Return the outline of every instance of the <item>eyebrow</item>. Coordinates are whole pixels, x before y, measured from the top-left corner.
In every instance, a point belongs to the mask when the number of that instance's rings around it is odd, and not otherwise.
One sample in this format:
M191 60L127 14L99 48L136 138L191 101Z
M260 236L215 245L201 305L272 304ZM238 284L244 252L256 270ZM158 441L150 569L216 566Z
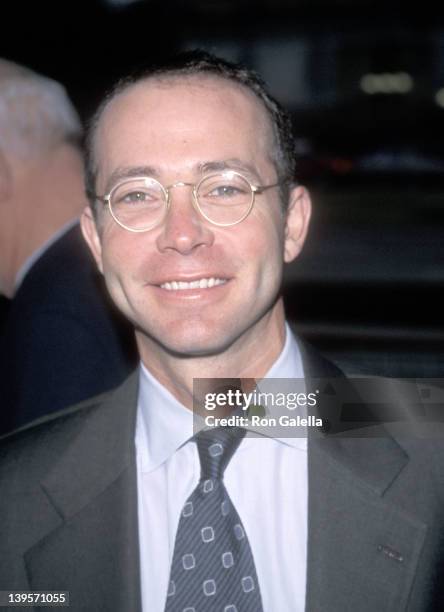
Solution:
M218 160L199 163L195 165L194 170L203 175L209 172L213 172L228 170L237 170L248 175L258 181L260 180L257 169L252 165L237 158L232 158L224 160ZM115 169L109 177L106 183L106 194L110 191L114 184L124 179L139 176L147 176L159 179L161 173L159 168L154 166L122 166Z
M123 179L140 176L150 176L154 178L159 178L159 171L153 166L124 166L122 167L117 167L111 174L108 179L106 183L105 191L109 192L113 185Z
M199 165L200 173L206 173L210 171L238 170L247 174L259 180L259 175L257 169L252 165L241 160L237 158L230 158L230 159L218 161L207 162Z

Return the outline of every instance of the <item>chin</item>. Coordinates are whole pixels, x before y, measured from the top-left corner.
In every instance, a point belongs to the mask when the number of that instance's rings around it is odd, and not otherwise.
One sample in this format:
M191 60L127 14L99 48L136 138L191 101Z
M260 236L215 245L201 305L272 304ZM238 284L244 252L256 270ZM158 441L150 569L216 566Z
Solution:
M171 354L176 356L189 357L209 356L219 354L228 348L233 342L231 335L214 325L194 325L185 323L179 326L172 326L162 334L157 329L153 339Z

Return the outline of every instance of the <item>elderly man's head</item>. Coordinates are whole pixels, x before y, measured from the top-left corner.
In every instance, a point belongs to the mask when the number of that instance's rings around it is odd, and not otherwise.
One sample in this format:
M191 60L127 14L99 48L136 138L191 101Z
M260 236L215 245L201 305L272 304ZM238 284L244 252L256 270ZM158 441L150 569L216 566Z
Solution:
M102 106L93 126L89 163L89 186L108 206L108 211L101 202L97 226L90 210L83 217L84 231L114 300L135 326L142 358L161 352L188 357L218 355L230 349L251 333L283 325L283 311L279 295L283 262L293 260L302 248L308 224L310 203L305 189L292 185L293 159L289 142L283 142L286 118L267 94L232 75L234 68L226 75L209 69L155 73L119 86ZM238 212L251 195L251 205L244 216ZM287 184L286 208L282 206L282 187ZM239 67L236 74L244 74Z
M0 293L12 297L15 291L16 274L26 259L64 223L79 214L84 202L77 185L81 185L82 173L79 144L82 136L81 122L62 85L29 69L11 62L0 59L0 242L2 246L2 257L0 261ZM64 197L60 198L62 181L64 185Z
M44 154L49 149L67 140L79 140L82 132L80 120L63 87L54 80L44 77L24 67L5 60L0 60L0 148L4 155L16 156L24 160Z

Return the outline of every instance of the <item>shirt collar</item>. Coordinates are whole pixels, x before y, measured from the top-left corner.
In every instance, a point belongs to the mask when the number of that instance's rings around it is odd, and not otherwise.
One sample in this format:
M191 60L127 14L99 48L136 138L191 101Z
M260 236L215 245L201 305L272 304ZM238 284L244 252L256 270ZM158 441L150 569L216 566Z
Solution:
M15 279L15 292L17 292L25 277L30 270L34 265L53 244L73 227L80 221L77 217L64 225L57 231L28 257L20 268Z
M142 472L149 472L155 469L171 456L194 435L193 426L193 414L174 397L149 371L141 362L139 373L139 390L135 441L141 465ZM284 346L280 354L264 378L284 378L291 379L304 377L302 359L296 339L286 323L286 338ZM306 437L300 438L274 438L279 442L297 448L306 448ZM262 390L266 384L264 380L257 386ZM248 445L251 440L244 440Z
M139 390L136 429L136 445L141 461L141 468L143 472L148 472L153 470L165 461L181 446L193 436L193 414L174 397L148 370L141 362L139 374Z
M263 379L258 382L257 388L260 393L291 393L295 391L302 392L303 390L300 383L305 378L301 353L297 341L288 324L286 322L286 340L282 351ZM285 437L274 437L272 438L286 445L303 450L307 450L307 432L306 428L297 428L300 433L298 436ZM273 408L267 406L267 415L273 416ZM277 384L274 379L285 379ZM294 381L299 381L296 390ZM277 411L277 414L282 414L282 411ZM297 416L290 413L289 416Z

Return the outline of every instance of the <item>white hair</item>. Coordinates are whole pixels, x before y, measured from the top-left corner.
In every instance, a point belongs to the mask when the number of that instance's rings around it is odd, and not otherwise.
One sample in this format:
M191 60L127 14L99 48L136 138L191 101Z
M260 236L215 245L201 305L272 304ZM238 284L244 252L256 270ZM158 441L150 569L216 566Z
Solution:
M65 141L78 140L82 132L81 122L77 113L70 101L63 86L56 81L40 75L26 68L5 60L0 60L0 149L23 159L31 158L48 151Z

